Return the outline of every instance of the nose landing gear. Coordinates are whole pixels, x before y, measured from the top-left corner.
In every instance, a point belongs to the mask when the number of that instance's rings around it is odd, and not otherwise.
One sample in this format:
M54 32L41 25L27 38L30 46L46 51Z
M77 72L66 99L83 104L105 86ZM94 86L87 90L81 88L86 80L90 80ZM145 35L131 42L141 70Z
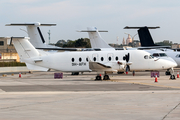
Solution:
M176 78L175 77L173 68L171 68L171 73L170 78L171 80L175 80Z

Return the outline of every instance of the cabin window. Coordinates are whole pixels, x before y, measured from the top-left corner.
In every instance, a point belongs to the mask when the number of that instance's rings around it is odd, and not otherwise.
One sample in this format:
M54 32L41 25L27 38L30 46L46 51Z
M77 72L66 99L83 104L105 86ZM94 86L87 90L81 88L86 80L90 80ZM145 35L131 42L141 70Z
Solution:
M72 62L76 61L74 60L76 59L72 58Z
M86 58L87 63L88 62L88 58Z
M103 59L105 58L101 57L101 61L105 60Z
M148 59L148 55L146 55L145 54L144 59Z
M108 61L111 61L111 57L107 58L110 60Z
M94 57L93 60L96 61L96 57Z
M115 59L116 59L117 62L118 58L117 55Z
M79 62L83 61L82 60L81 56L79 59Z

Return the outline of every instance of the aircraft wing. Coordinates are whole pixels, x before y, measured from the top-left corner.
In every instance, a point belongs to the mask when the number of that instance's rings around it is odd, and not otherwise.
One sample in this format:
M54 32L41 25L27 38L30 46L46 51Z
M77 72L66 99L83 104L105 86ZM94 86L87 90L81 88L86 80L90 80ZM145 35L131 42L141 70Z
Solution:
M92 70L98 70L111 69L111 66L106 65L98 62L91 62L90 60L89 64L89 68Z
M54 50L67 51L101 51L101 49L99 48L64 48L56 47L52 48L48 47L50 48L35 48L37 49L50 50Z

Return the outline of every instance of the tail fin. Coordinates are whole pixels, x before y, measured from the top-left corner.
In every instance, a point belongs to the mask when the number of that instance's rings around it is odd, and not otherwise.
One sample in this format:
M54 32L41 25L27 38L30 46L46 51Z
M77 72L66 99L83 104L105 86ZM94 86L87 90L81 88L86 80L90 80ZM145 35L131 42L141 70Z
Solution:
M18 23L6 24L6 26L25 26L27 27L27 31L30 38L30 42L32 43L35 48L39 48L48 47L48 46L45 42L44 38L39 27L40 26L54 26L57 24L41 24L38 22L36 23Z
M90 40L91 46L93 48L113 48L110 46L104 41L99 32L108 32L106 31L101 31L103 30L98 31L96 27L88 27L87 30L83 30L79 32L88 32Z
M138 32L139 37L141 44L142 47L154 46L158 46L156 45L155 45L150 33L147 27L143 27L139 29Z
M159 45L154 44L154 42L148 29L154 29L161 28L159 26L155 27L146 27L148 26L142 27L131 27L127 26L123 28L126 29L138 29L138 33L141 44L142 47L157 46Z
M12 37L12 40L16 50L17 51L20 58L28 58L40 56L39 55L38 49L37 51L31 43L30 43L28 39L30 38L24 37Z

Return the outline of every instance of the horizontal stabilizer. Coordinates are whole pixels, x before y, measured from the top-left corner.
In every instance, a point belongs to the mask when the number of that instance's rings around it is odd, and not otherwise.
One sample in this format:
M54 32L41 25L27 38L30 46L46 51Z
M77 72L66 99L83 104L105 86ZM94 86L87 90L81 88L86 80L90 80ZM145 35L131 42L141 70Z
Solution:
M31 38L25 37L0 37L0 39L12 39L10 38L17 39L25 39L25 38L29 39Z
M42 67L34 65L27 63L26 64L26 65L29 70L33 70L44 71L48 71L50 69L48 68Z
M95 30L82 30L80 31L76 31L79 32L109 32L105 30L97 30L99 31Z
M126 29L138 29L146 27L148 28L149 29L154 29L161 28L159 26L153 27L148 27L147 26L141 27L131 27L127 26L123 28Z
M137 49L139 50L152 49L164 48L165 49L171 49L171 46L148 46L146 47L138 47Z
M6 26L56 26L56 24L42 24L38 22L34 23L16 23L6 24Z

